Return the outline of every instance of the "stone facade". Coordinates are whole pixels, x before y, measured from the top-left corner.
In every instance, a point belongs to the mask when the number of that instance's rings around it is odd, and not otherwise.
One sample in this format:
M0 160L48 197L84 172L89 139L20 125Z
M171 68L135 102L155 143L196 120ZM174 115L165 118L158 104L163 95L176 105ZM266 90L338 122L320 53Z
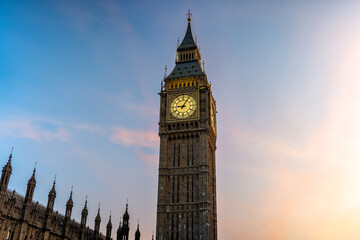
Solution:
M160 146L158 192L156 240L217 240L216 183L215 161L216 139L216 103L212 94L211 85L207 79L204 68L201 64L201 56L196 43L193 38L190 25L191 15L189 11L187 31L182 43L178 46L176 64L172 72L165 76L160 94L160 115L159 126Z
M53 211L56 196L55 181L48 195L48 202L46 207L38 202L33 202L33 196L36 185L36 168L33 173L28 182L25 196L20 195L14 191L8 190L8 186L12 171L12 152L7 162L3 168L0 183L0 239L3 240L105 240L111 240L112 223L110 215L106 228L106 236L100 233L100 226L101 222L100 211L100 205L95 220L94 229L87 228L87 220L88 212L86 199L81 215L81 222L79 223L71 219L71 215L73 206L72 191L66 205L66 210L65 215ZM123 216L123 224L120 223L117 232L116 240L129 240L129 219L128 206L126 203L126 210ZM136 240L140 240L139 226L135 236Z

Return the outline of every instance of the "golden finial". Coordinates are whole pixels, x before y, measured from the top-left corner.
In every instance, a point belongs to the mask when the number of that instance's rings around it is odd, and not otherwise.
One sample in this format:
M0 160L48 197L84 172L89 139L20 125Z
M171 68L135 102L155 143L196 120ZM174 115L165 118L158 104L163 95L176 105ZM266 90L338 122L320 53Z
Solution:
M189 8L187 15L188 19L188 23L189 22L191 21L191 17L192 15L190 11L190 10Z
M167 65L165 65L164 71L165 69L164 76L164 80L166 78L167 74ZM161 83L162 85L163 87L163 82Z

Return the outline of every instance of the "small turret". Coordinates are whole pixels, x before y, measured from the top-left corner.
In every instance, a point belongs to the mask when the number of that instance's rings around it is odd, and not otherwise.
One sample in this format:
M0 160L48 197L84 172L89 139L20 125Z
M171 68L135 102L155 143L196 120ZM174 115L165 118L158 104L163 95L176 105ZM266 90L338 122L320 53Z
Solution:
M9 158L6 165L3 168L0 181L0 207L1 207L5 198L8 187L9 182L11 174L12 174L12 167L11 162L12 158L13 148L12 148Z
M28 205L32 203L34 191L36 186L36 180L35 176L36 170L36 164L35 162L35 167L33 171L33 173L30 179L28 180L26 193L25 196L25 205Z
M141 233L140 232L139 227L139 223L138 223L136 232L135 233L135 240L140 240Z
M123 216L123 226L128 226L129 224L129 220L130 216L129 218L128 207L128 202L126 205L126 210Z
M100 213L100 203L99 205L98 212L96 217L95 219L94 234L94 239L98 240L97 239L99 235L100 227L101 220Z
M112 223L111 220L111 211L110 213L109 220L106 227L106 240L111 240Z
M48 195L47 212L49 213L53 211L55 199L56 197L56 192L55 188L56 182L56 174L55 177L52 188L49 193Z
M122 230L122 225L121 220L120 218L119 226L117 230L117 240L122 240L122 234L121 236Z
M81 213L81 217L80 232L80 240L85 240L85 233L87 218L88 214L87 201L88 196L86 196L85 204L83 209Z
M87 204L87 197L86 195L86 199L84 207L81 213L81 226L84 226L85 228L86 225L88 213Z
M121 232L122 240L128 240L129 238L129 229L130 231L129 224L129 220L130 216L129 218L128 207L128 202L126 205L126 210L123 216L123 224Z
M72 211L73 205L73 201L72 197L73 191L73 186L72 186L69 199L68 200L66 204L65 221L63 227L63 239L67 239L69 234L70 228L70 223Z
M71 217L73 205L72 195L73 193L73 186L72 186L69 199L68 200L66 206L65 218L70 219Z

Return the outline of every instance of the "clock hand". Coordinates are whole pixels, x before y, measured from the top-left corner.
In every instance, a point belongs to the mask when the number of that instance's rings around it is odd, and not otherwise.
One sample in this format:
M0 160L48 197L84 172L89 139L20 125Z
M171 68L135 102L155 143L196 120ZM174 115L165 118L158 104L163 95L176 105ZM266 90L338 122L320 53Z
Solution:
M181 107L181 109L185 107L186 104L189 99L189 96Z

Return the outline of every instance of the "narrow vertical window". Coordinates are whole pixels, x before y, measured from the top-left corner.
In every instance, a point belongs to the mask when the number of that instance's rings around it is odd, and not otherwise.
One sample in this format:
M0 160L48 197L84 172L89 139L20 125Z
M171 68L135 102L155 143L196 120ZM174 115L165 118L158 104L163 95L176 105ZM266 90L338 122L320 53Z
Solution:
M194 213L192 213L191 218L192 216L191 223L192 221L191 233L191 237L192 235L191 239L194 239Z
M177 181L178 179L177 184L177 202L180 202L180 193L179 195L180 191L180 176L178 176L178 177Z
M192 197L191 195L192 202L194 202L194 180L192 176L191 181L191 185L192 183L191 190L192 192L191 193Z
M190 158L190 143L188 142L187 156L187 166L189 166Z
M172 184L173 182L172 187L172 201L174 204L175 200L175 175L172 179Z
M189 217L187 213L186 227L186 240L189 240L188 232L189 230Z
M192 145L192 165L194 165L194 142Z
M180 143L178 143L178 167L180 167Z
M173 161L173 167L175 167L176 155L176 147L174 142L173 156L174 154Z
M180 231L179 226L179 216L177 213L176 227L176 240L180 239L179 238L179 229Z
M187 202L189 202L189 176L187 176Z
M174 238L174 216L172 213L171 218L171 239L173 240Z

